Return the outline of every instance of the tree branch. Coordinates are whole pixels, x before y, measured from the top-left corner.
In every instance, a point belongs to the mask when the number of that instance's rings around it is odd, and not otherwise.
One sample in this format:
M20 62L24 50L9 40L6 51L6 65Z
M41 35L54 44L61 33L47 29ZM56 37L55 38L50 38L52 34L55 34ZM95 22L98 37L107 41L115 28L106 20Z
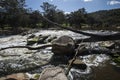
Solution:
M1 47L0 51L11 48L26 48L30 50L35 50L44 48L49 47L53 46L51 45L53 44L46 44L36 47L24 46L13 46L2 48Z
M120 40L120 32L112 34L103 34L105 35L101 34L97 34L89 33L78 30L73 29L69 27L65 27L61 25L50 20L43 16L41 16L42 18L48 22L57 26L64 29L72 31L76 33L82 34L88 36L92 36L90 37L94 38L94 40L98 39L99 41L99 39L106 40L110 40L108 39L112 40L110 39L115 40Z

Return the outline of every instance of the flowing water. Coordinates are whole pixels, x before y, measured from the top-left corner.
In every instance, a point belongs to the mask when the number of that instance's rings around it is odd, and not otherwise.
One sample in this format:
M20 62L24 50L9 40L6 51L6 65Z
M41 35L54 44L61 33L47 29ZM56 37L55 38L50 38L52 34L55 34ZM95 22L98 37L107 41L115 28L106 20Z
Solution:
M0 51L0 76L2 76L16 72L20 72L22 71L30 73L41 73L42 70L47 67L59 66L65 69L66 71L66 63L63 63L65 58L65 60L68 60L70 58L67 56L53 56L53 54L51 51L51 47L48 47L48 48L40 50L35 50L21 49L15 48L17 49L9 49L2 51ZM110 57L110 56L103 54L92 54L90 55L78 56L78 59L82 60L87 66L88 67L84 70L77 68L72 67L69 73L68 78L70 80L119 80L120 78L120 67L113 63ZM0 40L0 48L2 48L12 46L22 45L26 45L27 37L28 36L15 35L13 36L1 37ZM37 36L40 35L50 35L50 37L56 36L59 37L63 35L67 35L72 37L73 39L86 38L88 37L86 36L85 36L71 32L72 31L68 31L58 30L60 31L54 30L42 30L34 34ZM92 48L97 47L98 47L98 43L92 43ZM34 44L34 46L37 46L37 44ZM105 33L109 34L108 33L108 32L103 32ZM97 33L95 30L94 33ZM113 33L114 32L110 32L109 33ZM28 37L30 35L29 33ZM55 58L56 60L53 59ZM90 32L89 30L88 32ZM99 33L100 35L100 32Z

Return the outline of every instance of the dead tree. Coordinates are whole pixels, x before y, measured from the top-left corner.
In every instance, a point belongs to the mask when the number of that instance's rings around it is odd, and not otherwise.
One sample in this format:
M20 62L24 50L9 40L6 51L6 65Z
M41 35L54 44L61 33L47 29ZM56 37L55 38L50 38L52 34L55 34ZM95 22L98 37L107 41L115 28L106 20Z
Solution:
M120 32L112 34L97 34L89 33L78 30L73 29L69 27L65 27L48 19L43 16L42 17L43 19L52 24L56 25L56 26L64 29L69 30L76 33L82 34L86 36L90 36L90 38L86 38L84 41L88 42L97 41L102 41L115 40L120 40ZM79 42L81 42L81 40L76 41Z

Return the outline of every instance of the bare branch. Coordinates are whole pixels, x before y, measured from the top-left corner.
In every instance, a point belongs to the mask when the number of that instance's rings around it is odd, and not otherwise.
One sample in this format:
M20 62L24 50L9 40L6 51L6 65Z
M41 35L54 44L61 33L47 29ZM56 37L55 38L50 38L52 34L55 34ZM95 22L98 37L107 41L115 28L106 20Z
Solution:
M42 18L50 23L55 25L61 28L72 31L76 33L82 34L87 36L91 36L92 39L89 40L92 40L97 41L95 40L100 41L105 40L103 41L110 40L120 40L120 32L112 34L97 34L89 33L78 30L73 29L69 27L65 27L57 23L50 20L43 16L41 16Z
M26 48L30 50L35 50L44 48L49 47L53 46L51 45L53 44L46 44L36 47L24 46L13 46L2 48L1 47L0 51L7 49L14 48Z

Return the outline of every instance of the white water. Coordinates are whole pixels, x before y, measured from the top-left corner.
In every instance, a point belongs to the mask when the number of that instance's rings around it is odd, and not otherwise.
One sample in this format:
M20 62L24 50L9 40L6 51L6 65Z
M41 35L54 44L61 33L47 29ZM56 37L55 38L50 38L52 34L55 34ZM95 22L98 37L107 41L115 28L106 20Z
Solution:
M38 64L40 64L40 63L36 61L42 60L42 61L46 60L49 61L53 54L50 50L51 50L51 47L50 47L45 50L40 50L39 52L33 51L26 49L17 48L15 49L9 49L2 51L0 51L0 54L7 55L12 55L11 56L10 56L4 57L0 56L0 61L3 60L7 60L11 59L15 60L24 58L23 60L29 61L28 63L34 62ZM90 74L91 72L91 68L89 67L93 66L97 67L98 66L104 66L105 61L109 60L110 58L107 56L103 54L98 54L100 55L90 55L84 56L83 55L82 60L86 65L87 63L88 68L84 71L72 68L69 74L69 75L71 78L73 80L73 77L71 72L75 72L81 74ZM8 47L11 46L26 45L27 34L26 36L17 35L13 35L15 36L12 36L0 38L0 48ZM43 35L43 36L46 35L55 36L59 37L65 35L71 36L72 38L76 39L83 38L87 38L87 36L82 36L84 35L74 33L74 32L63 30L40 30L39 32L35 33L36 36ZM16 68L16 66L18 67L19 65L19 67L23 65L19 64L13 63L12 62L11 67ZM29 53L31 52L36 54L24 54L26 53L29 52ZM95 44L93 43L94 46L98 46L98 44ZM28 36L31 35L30 33ZM15 55L17 56L12 56L13 55ZM96 33L98 32L93 32ZM81 60L81 57L80 58Z

